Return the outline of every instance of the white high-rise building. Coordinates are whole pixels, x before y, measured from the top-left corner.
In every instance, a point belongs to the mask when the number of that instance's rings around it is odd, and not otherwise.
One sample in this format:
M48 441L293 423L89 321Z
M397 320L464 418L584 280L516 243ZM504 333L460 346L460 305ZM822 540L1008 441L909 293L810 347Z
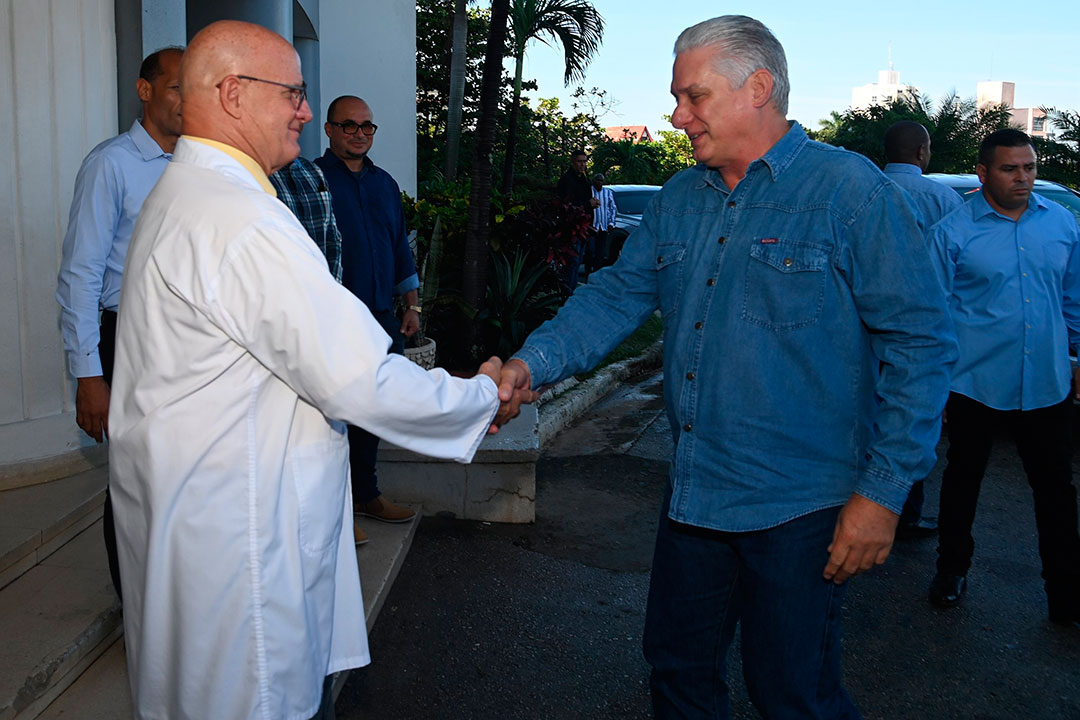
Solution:
M1013 124L1021 129L1030 136L1041 137L1048 137L1046 114L1038 107L1019 108L1015 107L1015 83L1004 81L984 81L977 84L977 104L979 108L991 105L1001 104L1009 107Z
M905 99L911 101L915 99L917 92L915 87L900 83L900 73L894 69L891 56L891 44L889 54L889 70L878 71L878 79L876 83L871 83L853 88L851 105L852 109L866 109L875 105L888 105L899 99Z

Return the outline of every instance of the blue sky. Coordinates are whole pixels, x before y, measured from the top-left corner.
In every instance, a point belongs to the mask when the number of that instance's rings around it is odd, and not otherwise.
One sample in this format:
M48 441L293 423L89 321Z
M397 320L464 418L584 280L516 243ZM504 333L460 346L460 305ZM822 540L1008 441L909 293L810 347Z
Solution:
M605 88L619 103L614 112L600 119L601 125L645 124L653 131L672 128L661 120L674 109L669 91L673 41L684 28L716 14L746 14L760 19L777 35L787 54L791 84L789 116L812 128L832 110L844 110L850 104L851 87L877 81L877 71L887 69L891 42L894 68L901 73L901 82L914 85L935 101L954 88L963 98L974 97L979 80L1001 80L1015 82L1017 107L1048 105L1080 111L1080 3L1060 1L1027 5L990 0L979 3L931 2L896 3L888 10L884 3L841 0L823 3L783 0L766 3L690 3L683 0L661 3L638 0L592 0L605 19L604 43L588 70L583 86ZM538 80L540 97L558 97L568 109L572 88L563 88L562 49L533 42L527 53L523 76Z

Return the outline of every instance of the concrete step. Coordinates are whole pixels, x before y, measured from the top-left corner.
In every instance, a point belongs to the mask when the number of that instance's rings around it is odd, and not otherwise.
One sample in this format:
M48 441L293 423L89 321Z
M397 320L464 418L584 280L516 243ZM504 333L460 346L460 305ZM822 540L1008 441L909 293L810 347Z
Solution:
M132 714L129 685L122 638L112 643L83 674L39 714L26 715L26 720L33 718L40 720L90 720L130 718ZM419 514L409 523L389 524L362 517L359 522L370 539L368 543L357 548L357 559L360 571L367 626L370 631L411 545L419 522ZM340 673L335 681L335 698L345 683L348 673Z
M5 587L49 556L101 517L108 474L107 467L98 467L63 479L0 492L0 589Z
M0 720L33 718L72 683L119 636L121 625L120 605L111 584L103 541L101 521L97 520L61 547L0 590L0 702Z

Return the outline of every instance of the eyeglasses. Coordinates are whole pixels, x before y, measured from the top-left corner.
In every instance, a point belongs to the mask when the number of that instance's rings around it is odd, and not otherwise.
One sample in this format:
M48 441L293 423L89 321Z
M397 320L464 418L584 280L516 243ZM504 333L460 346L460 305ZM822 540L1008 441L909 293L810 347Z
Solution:
M368 121L359 124L351 120L348 120L342 123L340 122L328 121L328 124L338 127L347 135L355 135L358 131L362 131L365 136L372 136L376 133L378 126Z
M299 110L306 99L307 95L307 84L305 82L300 85L293 85L246 75L237 75L237 79L260 82L285 88L290 91L291 99L296 110Z

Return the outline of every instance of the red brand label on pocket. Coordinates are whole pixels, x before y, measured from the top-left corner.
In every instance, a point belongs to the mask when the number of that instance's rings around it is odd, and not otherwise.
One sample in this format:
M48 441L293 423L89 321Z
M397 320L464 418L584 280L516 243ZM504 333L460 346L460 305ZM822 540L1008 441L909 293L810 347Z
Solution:
M778 239L776 238L765 238L760 240L761 245L762 244L774 244L778 243Z

